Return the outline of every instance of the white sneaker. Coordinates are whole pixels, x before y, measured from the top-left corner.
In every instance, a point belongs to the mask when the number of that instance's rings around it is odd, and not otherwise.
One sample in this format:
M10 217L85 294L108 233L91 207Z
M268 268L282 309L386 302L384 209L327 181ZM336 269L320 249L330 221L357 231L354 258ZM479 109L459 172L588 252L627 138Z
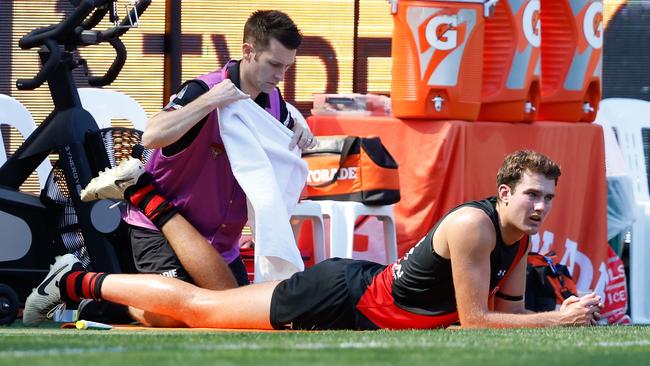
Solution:
M26 326L38 326L44 321L52 316L63 304L60 293L60 281L63 275L71 271L73 266L78 263L81 265L80 261L72 254L55 257L55 263L50 266L50 270L44 281L41 282L38 287L34 288L32 292L26 300L23 316L23 324Z
M85 202L101 199L124 200L124 191L129 187L135 184L140 176L145 172L144 165L139 159L130 158L123 161L115 167L106 169L99 173L98 177L93 178L85 188L81 191L80 196L81 200Z

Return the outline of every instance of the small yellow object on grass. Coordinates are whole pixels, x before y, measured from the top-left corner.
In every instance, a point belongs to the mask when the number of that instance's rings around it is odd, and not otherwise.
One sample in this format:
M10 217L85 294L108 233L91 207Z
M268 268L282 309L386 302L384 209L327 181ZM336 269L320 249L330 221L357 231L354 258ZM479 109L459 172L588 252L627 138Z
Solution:
M109 330L113 328L111 325L98 322L89 321L85 320L80 320L75 323L76 328L80 330Z

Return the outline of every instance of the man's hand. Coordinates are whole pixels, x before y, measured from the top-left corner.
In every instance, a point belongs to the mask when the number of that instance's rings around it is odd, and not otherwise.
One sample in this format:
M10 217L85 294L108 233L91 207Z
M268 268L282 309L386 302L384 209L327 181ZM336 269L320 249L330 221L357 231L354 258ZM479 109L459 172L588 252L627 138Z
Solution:
M316 141L313 134L311 132L307 127L302 125L301 123L295 122L293 129L294 134L291 140L289 147L290 150L297 146L302 149L310 148L316 146Z
M561 323L564 325L595 325L601 317L600 312L603 307L600 296L597 296L594 292L583 296L579 298L575 296L571 296L564 301L559 310L562 315Z
M239 100L250 98L249 95L244 93L235 86L230 79L226 79L216 85L212 88L206 93L206 97L210 99L212 104L216 108L221 108Z

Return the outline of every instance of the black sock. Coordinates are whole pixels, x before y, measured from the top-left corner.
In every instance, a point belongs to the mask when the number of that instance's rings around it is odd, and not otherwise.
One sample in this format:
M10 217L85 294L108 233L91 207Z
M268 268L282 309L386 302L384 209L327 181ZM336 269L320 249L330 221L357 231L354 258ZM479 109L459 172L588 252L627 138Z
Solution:
M153 177L148 173L143 173L138 180L136 184L126 189L124 195L129 202L139 208L145 215L156 227L160 229L178 212L176 208L161 195L153 184Z
M63 275L60 282L60 291L61 297L64 301L77 303L84 299L88 299L101 300L101 287L104 280L108 274L103 272L88 272L81 270L74 270Z

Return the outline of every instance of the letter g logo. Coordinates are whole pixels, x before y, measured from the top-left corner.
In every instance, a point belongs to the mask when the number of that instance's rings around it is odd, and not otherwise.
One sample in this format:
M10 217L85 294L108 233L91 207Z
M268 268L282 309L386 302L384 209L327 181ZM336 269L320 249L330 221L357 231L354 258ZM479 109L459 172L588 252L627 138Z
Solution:
M541 43L541 33L540 10L540 0L532 0L527 3L522 16L523 31L526 38L530 44L534 47L540 47Z
M603 33L603 4L599 0L590 4L585 12L583 27L583 32L587 41L591 47L598 49L602 48L603 41L602 37Z
M458 38L457 29L458 21L456 15L441 15L432 18L428 23L425 31L426 39L432 47L438 50L451 50L457 47Z

